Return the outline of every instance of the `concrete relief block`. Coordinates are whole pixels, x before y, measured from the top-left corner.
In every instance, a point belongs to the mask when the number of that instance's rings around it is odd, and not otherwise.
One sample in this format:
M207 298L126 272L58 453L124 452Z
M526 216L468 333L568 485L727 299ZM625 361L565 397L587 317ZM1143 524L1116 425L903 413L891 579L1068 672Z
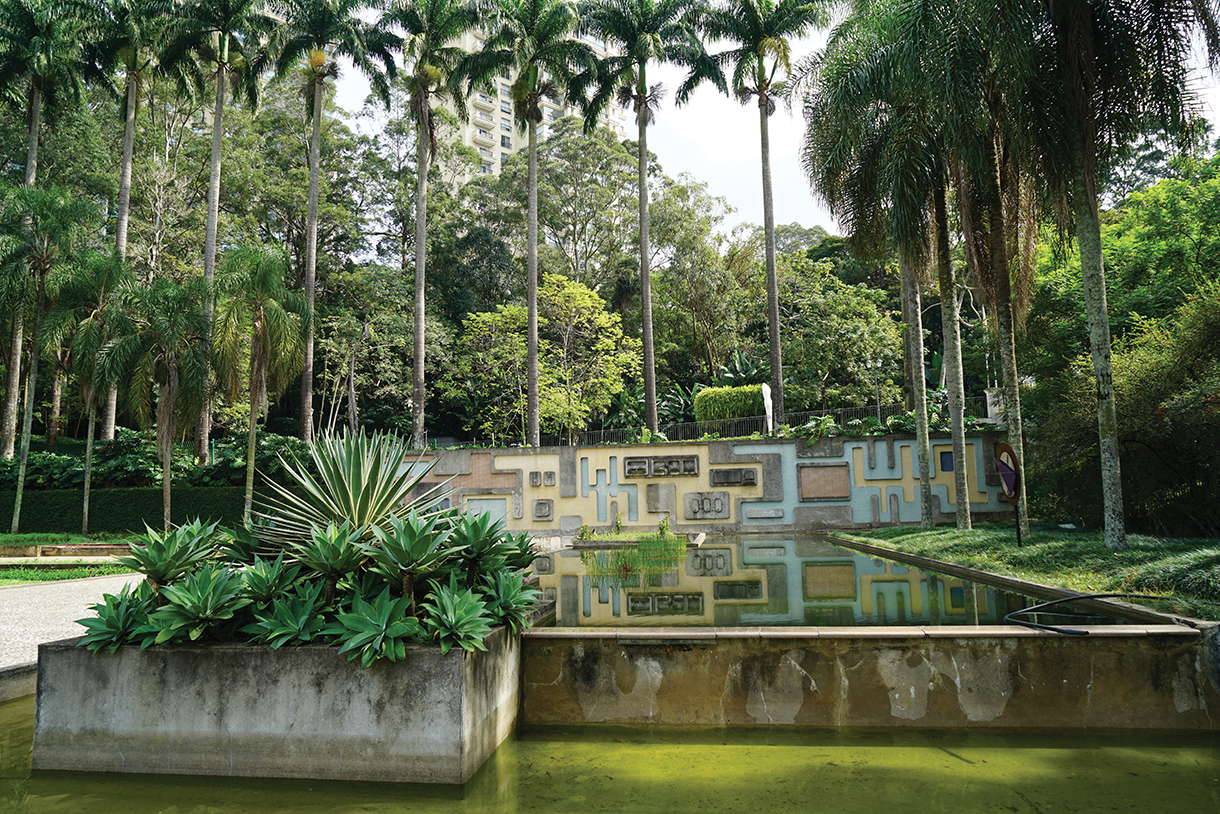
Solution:
M851 488L849 466L846 462L834 464L798 464L799 497L801 501L830 501L849 500L851 496Z
M624 478L677 477L687 477L699 475L699 456L654 456L648 457L638 456L624 458Z
M553 487L556 483L556 473L553 471L546 471L542 473L542 482L544 486Z
M531 471L529 474L529 485L532 487L537 487L542 485L542 473L538 471Z
M687 556L686 571L687 575L693 577L724 577L732 575L732 549L701 549L703 548L688 552Z
M676 486L672 483L650 483L645 486L646 509L650 513L663 513L676 514Z
M752 486L757 484L757 468L739 468L737 469L712 469L709 473L710 486Z
M554 505L554 501L550 499L538 499L533 501L533 519L536 521L550 521L553 517Z
M685 519L690 520L719 519L729 519L731 502L728 492L690 492L685 494Z
M549 555L535 558L532 565L534 574L539 575L550 574L554 574L554 565L553 558Z

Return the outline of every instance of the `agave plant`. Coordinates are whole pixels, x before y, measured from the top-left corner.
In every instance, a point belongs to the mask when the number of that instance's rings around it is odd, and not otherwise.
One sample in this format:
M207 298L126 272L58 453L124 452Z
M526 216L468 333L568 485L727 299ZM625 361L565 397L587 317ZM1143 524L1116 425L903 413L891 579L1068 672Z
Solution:
M534 608L542 593L526 583L521 573L516 571L500 571L483 579L482 592L488 611L494 623L504 624L515 634L526 628L529 615Z
M327 595L327 604L333 604L336 585L339 579L357 570L368 555L356 544L368 531L363 527L354 527L346 521L336 525L335 521L327 523L325 527L310 526L308 539L301 541L289 541L286 545L286 550L303 565L326 579L328 584Z
M255 526L249 523L229 529L224 527L217 529L216 552L223 561L234 564L242 564L247 565L254 562L258 553L259 543Z
M148 622L136 632L142 638L141 649L154 644L199 639L208 630L232 621L237 612L251 603L251 599L243 595L244 583L241 573L221 563L208 563L186 576L178 583L166 586L161 593L167 603L148 616Z
M490 632L493 620L481 595L469 588L462 588L455 574L451 574L449 583L439 585L434 589L430 601L425 602L426 613L423 625L430 635L439 642L443 655L456 645L467 651L487 650L483 640Z
M145 534L137 535L129 545L130 555L116 557L117 562L145 575L154 592L158 592L207 560L213 552L217 524L205 525L198 519L166 532L158 532L147 526Z
M297 581L301 570L299 566L292 566L285 563L282 552L273 561L256 556L251 564L244 569L245 593L259 607L265 607L277 597L286 593Z
M401 581L401 596L409 600L409 615L416 616L414 595L416 580L419 576L436 570L448 560L463 552L463 546L444 546L452 532L438 529L438 517L422 518L413 510L403 518L391 517L386 528L376 526L372 529L376 544L362 543L358 545L373 562L373 569L377 571L388 581Z
M522 532L515 534L509 533L504 536L501 545L507 567L516 570L523 570L531 565L538 555L533 547L531 538L528 532Z
M506 536L502 520L493 520L489 514L462 513L454 518L451 539L453 546L460 551L456 558L464 575L466 586L471 587L477 586L480 573L488 573L506 566L507 555L517 553L516 547L506 543Z
M141 582L133 591L130 586L124 586L117 595L105 594L102 602L88 606L98 614L94 617L75 620L87 629L87 633L77 644L95 652L103 647L108 647L111 653L116 652L119 647L134 640L138 630L147 623L149 614L155 603L155 595L149 582Z
M359 656L363 666L367 667L375 660L382 658L394 661L404 658L407 644L423 641L424 635L419 620L408 615L409 604L407 598L392 599L388 585L374 601L368 602L358 596L353 596L351 613L338 613L336 620L325 627L324 632L337 638L341 644L340 653L349 653L349 662Z
M423 516L436 511L447 494L437 489L412 502L411 495L435 465L414 455L403 440L394 434L375 433L368 435L361 431L357 433L325 434L309 449L317 477L298 462L279 458L290 485L284 486L269 480L270 496L260 496L260 508L255 514L267 523L257 531L261 538L278 545L310 538L310 528L347 522L352 528L370 529L411 508Z
M266 610L256 611L256 621L242 628L243 632L251 634L258 640L267 642L274 650L286 644L298 644L310 642L325 635L326 622L323 613L326 606L322 599L323 585L303 583L295 586L292 592L286 592L276 598Z

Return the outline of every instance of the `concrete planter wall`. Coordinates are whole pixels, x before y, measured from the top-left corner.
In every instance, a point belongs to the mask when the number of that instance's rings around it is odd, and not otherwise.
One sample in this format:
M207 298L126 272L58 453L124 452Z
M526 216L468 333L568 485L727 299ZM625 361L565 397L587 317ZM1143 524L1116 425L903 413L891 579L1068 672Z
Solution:
M1155 729L1216 730L1213 710L1220 708L1217 627L1200 630L1175 626L1113 626L1092 627L1093 636L1071 637L1006 626L971 628L703 628L533 629L524 634L522 721L526 724L639 723L694 725L788 725L866 727L1027 727L1075 730L1151 728Z
M68 640L40 645L33 769L50 770L356 780L458 784L466 782L516 726L520 669L520 640L499 627L486 641L488 652L467 653L455 648L443 657L434 646L410 646L404 662L378 662L367 669L348 662L334 647L309 646L273 651L264 646L230 645L124 648L115 654L88 652Z

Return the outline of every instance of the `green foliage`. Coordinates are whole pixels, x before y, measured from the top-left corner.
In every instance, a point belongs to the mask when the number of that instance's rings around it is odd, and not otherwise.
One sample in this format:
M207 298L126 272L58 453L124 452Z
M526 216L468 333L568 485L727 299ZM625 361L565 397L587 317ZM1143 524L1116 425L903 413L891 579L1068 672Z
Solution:
M332 581L336 581L357 569L367 556L357 543L367 532L366 527L354 527L346 521L337 525L332 521L324 527L311 526L309 539L301 541L290 540L285 543L285 550L309 570Z
M149 614L155 604L155 595L148 583L141 583L134 591L128 586L124 586L118 595L105 594L102 602L88 606L97 616L76 620L88 631L78 644L94 652L106 646L112 654L121 646L135 640L137 632L147 623Z
M461 588L454 573L447 584L438 585L433 592L431 599L425 603L424 627L431 637L439 642L442 654L446 654L455 645L467 651L487 650L483 640L490 631L493 619L484 600L473 588Z
M164 533L147 526L144 534L136 536L129 545L131 554L115 558L117 562L145 575L154 588L169 585L197 567L212 555L215 545L216 524L205 525L198 519Z
M702 422L764 415L765 409L760 385L744 385L733 387L713 387L705 388L696 395L694 401L694 409L696 420Z
M216 543L218 556L223 560L231 564L251 564L256 562L258 545L258 540L252 525L247 523L233 528L226 528L222 527L218 529Z
M255 514L270 522L260 529L268 541L282 545L311 538L311 527L342 523L366 533L371 526L382 523L409 505L423 515L438 506L444 494L433 492L418 500L411 500L411 493L431 471L433 463L424 463L397 435L380 433L361 433L325 434L313 444L310 452L316 476L300 462L283 460L285 474L293 488L287 488L273 482L268 483L269 495L260 498L263 507Z
M438 529L438 517L422 518L413 511L403 518L391 517L387 528L375 525L372 529L376 544L363 543L358 546L373 562L372 568L391 584L397 583L402 586L401 595L409 601L414 616L414 581L416 577L437 570L449 559L460 556L465 547L461 545L446 545L451 534L451 529Z
M823 437L831 437L843 433L843 429L836 424L832 415L815 416L801 426L793 429L793 435L811 443Z
M520 633L528 624L528 618L542 592L528 585L520 572L510 571L500 571L493 574L485 576L481 587L488 614L492 620L492 624L505 624L513 634Z
M255 609L256 621L243 627L242 631L253 635L256 641L265 641L275 650L287 644L301 644L319 640L325 635L327 624L324 615L323 586L319 584L296 584L291 591L283 590L271 603L269 609ZM247 572L248 585L251 572Z
M336 638L340 645L340 653L349 653L349 661L360 658L362 666L369 667L375 660L383 658L394 661L404 658L407 644L424 640L423 630L418 620L409 615L410 603L408 598L391 599L390 590L387 586L371 604L358 596L353 596L351 613L338 613L335 621L327 625L323 632Z
M265 606L277 597L286 593L293 585L297 584L301 571L300 567L285 564L282 552L273 560L264 559L256 556L251 564L244 569L245 593L260 608Z
M149 615L147 623L136 632L141 638L142 649L154 644L198 640L206 633L223 637L225 623L231 623L238 612L253 600L243 595L244 585L242 574L221 563L207 563L185 576L178 583L164 587L160 593L166 603Z
M463 513L454 518L451 536L452 544L457 551L454 561L463 575L464 582L467 587L478 586L481 576L507 568L507 557L518 553L516 545L507 543L502 520L493 520L489 514Z

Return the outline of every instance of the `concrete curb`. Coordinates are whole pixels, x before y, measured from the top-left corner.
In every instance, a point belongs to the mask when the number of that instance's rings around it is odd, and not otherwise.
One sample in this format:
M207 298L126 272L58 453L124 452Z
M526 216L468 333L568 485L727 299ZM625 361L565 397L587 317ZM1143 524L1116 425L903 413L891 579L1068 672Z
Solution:
M38 667L37 661L5 667L0 667L0 703L31 695L36 691Z

